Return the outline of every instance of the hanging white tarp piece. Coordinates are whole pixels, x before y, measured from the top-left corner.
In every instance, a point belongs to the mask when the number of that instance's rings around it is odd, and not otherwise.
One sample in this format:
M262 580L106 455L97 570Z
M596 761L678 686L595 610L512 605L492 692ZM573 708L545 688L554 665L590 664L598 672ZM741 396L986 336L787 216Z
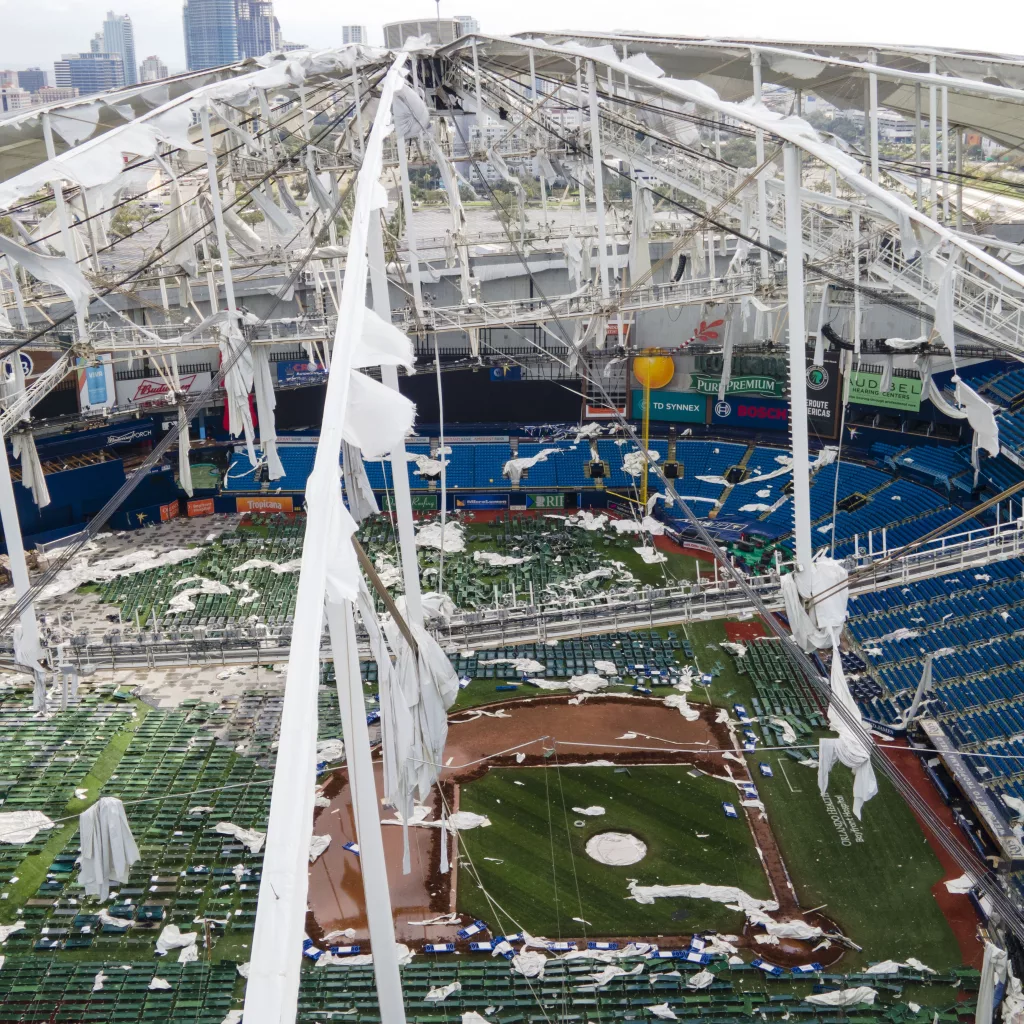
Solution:
M270 346L252 346L253 359L254 386L261 445L264 459L267 465L269 480L277 480L286 475L278 453L275 416L276 398L269 366Z
M396 340L368 312L364 303L370 221L387 202L381 182L383 141L391 128L391 106L408 54L401 53L383 80L377 110L357 180L348 253L320 436L314 466L306 487L307 523L299 579L279 743L244 1014L247 1024L292 1024L296 1015L307 901L309 854L313 821L321 631L326 611L336 669L357 826L367 911L382 1018L392 1024L404 1024L404 1015L379 822L358 668L351 604L359 594L361 577L352 539L357 525L342 500L338 463L343 440L360 448L369 457L377 457L400 445L412 422L414 410L406 398L352 369L361 362L355 349L369 345L368 337L383 335L383 349ZM395 358L385 351L376 362Z
M189 455L190 447L189 427L190 425L183 396L179 396L178 403L178 465L179 485L191 499L194 493Z
M861 819L863 805L878 793L878 787L871 762L871 745L865 734L861 713L848 688L842 668L837 631L833 649L831 673L831 697L828 713L829 724L839 735L835 738L824 738L819 741L819 789L823 797L827 793L830 771L838 760L854 772L853 807L854 814ZM851 725L848 721L851 715L857 725ZM839 711L840 707L846 712L845 716Z
M20 460L22 469L22 485L31 491L35 504L41 509L49 505L51 500L34 439L31 430L11 434L12 452L14 457Z
M87 894L97 896L102 902L107 899L112 883L122 884L127 882L131 866L139 860L140 854L129 826L122 801L114 797L103 797L80 815L79 824L81 852L79 881Z

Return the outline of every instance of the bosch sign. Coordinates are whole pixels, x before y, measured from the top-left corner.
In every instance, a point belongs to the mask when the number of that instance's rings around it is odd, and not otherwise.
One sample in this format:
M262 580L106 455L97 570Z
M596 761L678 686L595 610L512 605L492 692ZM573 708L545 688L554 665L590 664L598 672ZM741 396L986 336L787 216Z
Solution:
M783 402L742 400L734 398L730 401L716 402L713 407L713 423L725 425L740 426L755 430L785 430L788 425L788 403Z

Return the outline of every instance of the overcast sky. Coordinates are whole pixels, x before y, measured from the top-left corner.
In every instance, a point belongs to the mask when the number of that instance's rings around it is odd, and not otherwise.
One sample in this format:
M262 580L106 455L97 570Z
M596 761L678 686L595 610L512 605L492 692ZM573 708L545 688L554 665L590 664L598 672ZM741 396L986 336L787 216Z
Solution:
M837 3L826 0L728 0L716 3L657 0L510 0L498 4L491 0L441 0L442 15L469 14L478 17L482 30L503 33L541 29L630 30L715 36L739 35L777 38L880 42L943 46L1024 53L1024 21L1017 0L1000 0L983 6L979 17L950 0L860 0ZM90 37L99 29L112 0L0 0L0 67L17 69L35 65L49 69L61 53L87 50ZM340 44L343 22L367 23L371 42L381 42L383 22L435 16L433 0L379 0L372 4L341 0L277 0L276 11L286 39L321 46ZM184 69L180 0L113 0L116 11L133 17L138 60L155 53L174 71Z

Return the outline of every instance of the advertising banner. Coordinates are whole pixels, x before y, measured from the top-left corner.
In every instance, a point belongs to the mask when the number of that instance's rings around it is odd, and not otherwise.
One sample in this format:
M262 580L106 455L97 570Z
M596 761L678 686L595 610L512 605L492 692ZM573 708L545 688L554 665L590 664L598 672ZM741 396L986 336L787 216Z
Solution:
M841 380L839 369L839 354L835 352L828 352L824 354L823 367L808 366L806 374L808 417L810 430L821 439L834 439L837 433L840 418Z
M505 381L522 381L522 367L518 366L502 366L500 367L491 367L489 371L489 379L494 382Z
M211 515L215 513L215 508L214 499L210 498L204 499L196 499L187 501L186 510L187 517L197 517Z
M294 511L292 496L269 496L267 497L239 497L235 499L237 513L244 513L260 512L265 513L289 513Z
M768 376L739 376L730 378L726 388L726 395L756 395L768 397L782 397L784 390L784 381ZM689 391L700 394L717 396L720 388L721 376L712 376L700 374L690 374Z
M143 406L151 404L166 405L171 389L163 379L156 377L148 377L116 381L116 394L118 406ZM209 371L180 375L181 390L186 394L202 392L209 387L212 378Z
M849 401L853 404L858 404L909 412L919 412L921 402L921 379L893 375L890 391L881 392L881 374L867 371L853 371L850 378Z
M509 504L509 496L505 494L493 494L491 495L471 495L456 497L455 502L455 507L460 509L475 510L506 509Z
M179 501L174 501L160 506L159 511L161 521L166 522L179 517L180 513Z
M565 496L563 492L558 494L530 494L526 495L526 508L532 508L563 509L565 506Z
M650 394L650 420L695 423L706 423L707 400L706 396L653 390ZM634 389L631 393L631 411L633 419L640 421L643 417L644 391Z
M116 399L113 369L110 354L103 354L91 363L80 357L76 359L76 371L78 380L79 404L81 410L86 411L111 408L115 403Z
M411 494L411 507L413 511L426 512L438 510L439 495L435 493L423 494ZM379 498L379 505L382 511L394 511L392 492L386 492Z
M321 362L296 361L294 362L280 362L276 363L277 371L277 379L279 383L292 386L301 385L315 385L327 383L327 371Z
M755 431L776 430L785 431L788 427L788 403L768 400L729 398L712 403L712 423L740 427Z

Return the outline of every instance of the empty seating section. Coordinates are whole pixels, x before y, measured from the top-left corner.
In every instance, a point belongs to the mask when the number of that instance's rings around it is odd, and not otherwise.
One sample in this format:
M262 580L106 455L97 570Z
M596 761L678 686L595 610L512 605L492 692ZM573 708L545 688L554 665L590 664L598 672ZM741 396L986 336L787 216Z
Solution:
M808 1024L829 1024L851 1018L861 1024L891 1024L911 1018L900 998L904 986L913 985L926 1011L946 1024L968 1019L974 1011L980 973L967 968L928 973L904 967L894 974L849 975L819 971L807 977L820 986L870 985L880 994L874 1004L857 1006L855 1017L806 1004L808 978L785 973L774 977L746 963L727 964L720 953L712 956L715 981L698 991L688 983L704 966L684 960L645 960L641 957L626 958L627 973L612 985L596 986L592 975L601 965L595 961L548 959L543 977L530 979L509 971L507 963L483 957L418 957L400 970L407 1017L412 1024L436 1024L484 1015L495 1024L576 1024L588 1020L652 1020L651 1008L667 1005L675 1020L729 1022L793 1017ZM131 963L129 971L97 959L67 961L47 956L9 957L0 976L0 1024L23 1024L56 1021L125 1024L164 1020L176 1024L221 1024L238 1000L234 962L178 964L170 956L159 963ZM308 966L301 972L297 1022L305 1024L340 1019L357 1024L381 1024L373 966ZM431 989L452 989L443 1003L426 999ZM167 990L148 990L154 976L166 980ZM106 977L101 990L93 991L93 981L101 969Z
M924 445L914 446L886 454L881 457L885 464L894 468L900 468L910 473L926 478L929 483L949 489L954 478L958 478L970 470L970 449L948 448ZM873 453L880 446L876 445L872 449Z
M976 379L970 382L972 387L978 391L983 385L985 394L1003 404L1008 405L1014 403L1024 392L1024 369L1018 369L1011 372L991 377L987 380L981 379Z
M1015 412L1003 411L997 418L1000 442L1003 447L1012 449L1019 453L1024 451L1024 412Z
M848 632L858 643L885 692L860 703L869 718L891 723L909 703L920 679L924 653L933 652L933 694L929 708L959 747L1008 757L969 758L969 764L989 787L1024 797L1020 776L1024 770L1024 675L1019 666L1024 660L1024 560L1012 559L892 589L860 595L851 602Z
M507 442L499 443L483 443L473 445L474 461L474 487L502 490L509 486L509 479L503 476L504 465L512 457L510 447Z
M444 456L447 463L446 470L446 486L451 489L472 488L476 486L475 477L475 450L473 446L462 444L445 445L453 450ZM436 479L438 488L441 484L439 475ZM442 458L438 453L437 458Z
M556 454L549 454L545 461L540 462L524 471L521 484L522 488L539 487L556 487L558 483L558 465L565 456L565 451L561 450ZM518 458L530 458L555 446L537 443L521 443L518 447Z

